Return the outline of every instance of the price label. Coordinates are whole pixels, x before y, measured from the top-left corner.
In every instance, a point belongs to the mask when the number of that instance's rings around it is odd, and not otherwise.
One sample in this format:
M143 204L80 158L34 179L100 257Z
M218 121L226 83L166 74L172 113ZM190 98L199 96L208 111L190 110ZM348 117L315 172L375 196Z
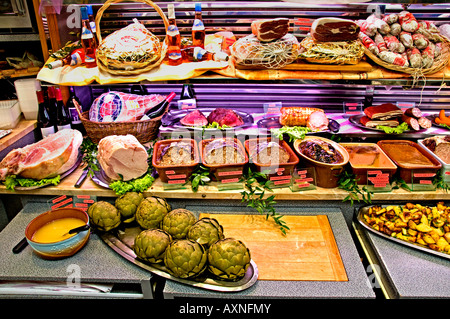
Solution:
M177 101L179 110L180 109L192 109L196 108L196 99L185 99L183 100L179 100Z
M312 167L308 167L306 168L299 168L295 170L293 176L292 175L291 191L296 192L296 191L300 191L316 189L315 183L316 185L315 169Z
M343 111L344 115L349 116L358 115L362 113L362 103L360 102L343 102Z
M420 191L435 190L436 188L434 184L433 185L433 180L437 173L421 170L412 170L411 175L411 189L414 191Z
M265 103L263 104L265 115L263 116L267 117L271 117L275 116L280 115L281 112L282 102L272 102L270 103Z
M370 191L374 192L378 192L389 191L392 189L390 181L390 173L382 170L370 170L368 171L367 172L367 186Z
M402 110L403 112L407 109L410 108L414 108L415 106L415 102L396 102L396 106Z

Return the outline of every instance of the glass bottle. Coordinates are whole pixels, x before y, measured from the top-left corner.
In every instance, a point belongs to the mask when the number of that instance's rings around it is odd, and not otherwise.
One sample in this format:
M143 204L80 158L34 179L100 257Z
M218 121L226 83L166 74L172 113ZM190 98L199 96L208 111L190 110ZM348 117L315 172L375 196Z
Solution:
M177 103L178 103L178 108L181 109L189 109L196 108L196 98L194 90L192 86L192 84L183 84L182 90L180 96L180 98Z
M44 138L51 134L55 133L55 129L52 121L51 120L49 113L48 114L47 104L45 100L44 93L39 84L37 82L36 87L36 92L38 103L38 107L37 126L40 130L42 137L43 138Z
M63 102L62 95L60 88L56 88L57 114L56 121L57 129L58 131L64 129L71 129L71 121L69 113L66 107Z
M96 28L95 19L93 13L92 5L86 5L87 9L89 24L91 28L92 33L93 33L95 39L96 33Z
M81 21L82 25L81 30L81 43L83 48L85 52L85 63L87 67L96 67L96 61L95 54L97 46L97 42L91 29L88 16L87 9L84 5L81 9Z
M66 104L66 108L67 108L71 118L71 123L72 129L74 129L79 130L84 136L86 133L85 129L82 123L75 105L77 102L81 109L81 104L78 98L75 94L72 87L69 87L69 97Z
M53 124L55 128L55 132L56 130L56 114L57 110L56 95L56 88L53 86L49 86L47 89L48 100L47 105L48 111L51 121Z
M181 37L178 28L176 24L175 12L173 4L168 4L168 17L169 25L167 29L167 39L166 37L168 47L167 51L168 63L170 65L179 65L182 63L181 50Z
M205 34L205 29L204 24L202 18L202 12L201 3L196 1L195 6L195 11L194 22L192 28L192 45L195 47L199 47L204 48Z
M74 66L80 65L85 62L84 61L85 57L84 50L82 49L76 49L70 54L69 55L62 59L51 62L46 65L49 69L53 69L67 65Z

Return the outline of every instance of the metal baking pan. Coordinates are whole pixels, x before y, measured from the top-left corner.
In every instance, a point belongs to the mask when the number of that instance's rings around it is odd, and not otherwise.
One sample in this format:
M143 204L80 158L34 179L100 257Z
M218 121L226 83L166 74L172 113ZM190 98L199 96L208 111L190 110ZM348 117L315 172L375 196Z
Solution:
M365 206L360 208L357 215L357 221L366 229L377 235L385 238L389 240L421 251L448 259L450 259L450 254L442 252L436 251L420 244L405 241L388 235L373 228L364 221L363 215L369 208L375 205ZM381 207L394 206L392 205L381 205ZM401 206L404 204L394 204Z
M102 239L106 243L117 253L131 262L148 271L161 277L182 283L188 285L209 290L224 292L236 292L244 290L256 283L258 276L258 268L252 259L251 262L244 277L238 281L227 281L213 278L206 270L199 278L189 279L183 279L175 277L169 274L163 264L152 264L138 258L137 257L132 248L134 244L134 238L143 230L138 226L132 227L119 227L118 229L102 233L99 234Z

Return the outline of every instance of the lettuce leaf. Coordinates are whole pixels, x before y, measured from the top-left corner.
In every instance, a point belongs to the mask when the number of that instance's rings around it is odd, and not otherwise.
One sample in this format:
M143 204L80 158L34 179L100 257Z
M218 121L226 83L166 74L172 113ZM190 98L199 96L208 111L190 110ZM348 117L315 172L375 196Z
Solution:
M126 193L131 191L140 192L146 191L153 183L155 179L150 173L148 173L142 177L128 181L123 181L119 180L111 182L108 186L118 195L122 195Z
M15 175L11 175L6 177L5 181L3 182L6 187L6 189L10 190L14 190L17 185L21 187L38 187L50 184L55 185L55 186L59 184L61 179L60 180L60 175L55 176L57 177L51 178L47 178L39 180L32 179L19 177Z

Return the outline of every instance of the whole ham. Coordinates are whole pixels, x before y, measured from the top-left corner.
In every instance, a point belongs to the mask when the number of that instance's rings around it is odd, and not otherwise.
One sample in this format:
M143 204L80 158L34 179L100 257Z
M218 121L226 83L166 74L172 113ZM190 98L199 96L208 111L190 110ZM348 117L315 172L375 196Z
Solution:
M319 42L349 41L353 41L358 39L360 28L357 23L353 21L345 19L339 18L326 17L324 18L320 18L315 20L311 26L310 32L313 39Z
M148 155L146 150L142 144L138 141L136 137L130 134L125 135L112 135L104 137L99 141L97 158L100 165L103 170L108 177L113 180L121 180L126 181L140 177L148 171Z
M134 121L138 120L146 113L155 108L164 100L164 96L158 94L146 95L142 95L132 94L115 91L109 91L111 92L104 93L95 99L89 111L89 120L97 122L111 122Z
M79 153L79 149L83 139L82 135L78 130L64 129L52 134L37 142L24 147L15 149L8 153L0 163L0 180L4 180L8 175L17 175L26 178L30 178L38 180L57 176L65 172L69 169L76 163Z
M260 41L264 42L268 42L279 39L286 35L289 30L289 19L285 18L276 18L274 19L268 19L256 20L251 23L252 32Z

